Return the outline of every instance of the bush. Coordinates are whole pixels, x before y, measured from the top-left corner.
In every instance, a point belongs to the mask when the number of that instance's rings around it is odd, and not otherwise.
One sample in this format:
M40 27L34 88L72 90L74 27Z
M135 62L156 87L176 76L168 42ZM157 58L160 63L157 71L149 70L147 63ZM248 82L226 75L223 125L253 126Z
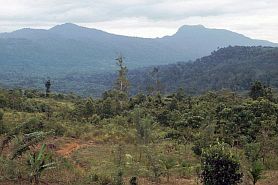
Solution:
M3 110L0 109L0 122L3 118L4 114Z
M22 130L23 134L24 132L25 134L34 132L38 131L42 131L44 127L44 123L42 123L39 119L35 118L31 118L28 122L24 123Z
M7 132L7 130L4 124L3 119L4 113L0 108L0 134L3 134Z
M96 185L111 185L115 184L112 178L108 176L104 175L95 174L91 174L89 177L89 181L88 183Z
M210 147L203 152L201 157L201 163L202 161L201 168L202 172L201 173L201 178L204 184L205 185L234 185L240 183L243 175L240 171L240 166L239 162L236 158L232 153L230 149L226 145L222 143L219 143L215 145Z
M256 161L251 164L250 172L253 178L253 183L254 185L256 184L258 180L262 178L262 174L263 170L264 170L263 165L260 161Z

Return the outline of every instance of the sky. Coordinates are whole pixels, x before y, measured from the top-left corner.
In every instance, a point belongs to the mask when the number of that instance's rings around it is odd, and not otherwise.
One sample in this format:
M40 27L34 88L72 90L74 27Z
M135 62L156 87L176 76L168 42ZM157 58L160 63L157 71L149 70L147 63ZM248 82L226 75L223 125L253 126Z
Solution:
M73 23L87 27L100 29L112 33L124 35L143 37L160 37L174 34L181 25L197 25L201 24L209 28L217 28L226 29L240 33L253 38L267 40L278 43L278 0L0 0L0 32L8 32L23 28L39 28L48 29L58 24L67 23Z

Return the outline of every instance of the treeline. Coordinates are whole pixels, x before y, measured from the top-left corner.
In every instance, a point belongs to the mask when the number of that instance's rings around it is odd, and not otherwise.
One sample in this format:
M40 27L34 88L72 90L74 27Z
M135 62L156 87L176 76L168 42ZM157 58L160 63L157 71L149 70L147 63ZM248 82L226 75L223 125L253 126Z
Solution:
M188 94L199 94L208 91L217 91L223 89L228 89L232 91L243 91L248 90L253 81L258 80L269 86L277 88L278 86L278 48L262 47L245 47L237 46L235 47L229 47L220 49L214 52L209 56L199 59L194 62L173 64L157 67L159 70L158 75L165 93L173 92L180 88L184 88ZM137 89L139 86L142 90L146 90L150 84L153 84L153 80L151 75L152 69L145 70L131 71L130 74L130 79L134 87L134 93Z
M156 66L129 70L128 77L131 87L130 91L133 96L139 92L148 93L150 89L157 81L161 82L160 86L162 91L161 92L166 94L174 92L182 87L188 94L200 94L209 91L216 91L226 89L233 91L244 91L248 90L252 82L258 80L273 88L278 88L278 48L266 47L252 47L234 46L220 49L212 53L210 56L204 57L193 62L182 62L175 64ZM67 93L72 92L84 96L89 96L100 97L104 91L111 89L117 77L117 73L94 73L95 74L85 73L79 74L77 73L64 76L51 76L54 82L53 89L58 92ZM26 77L16 75L11 73L9 76L5 75L0 77L3 84L12 87L38 88L43 89L43 83L45 79L34 76ZM155 78L153 75L154 68L158 69ZM15 77L19 79L14 80Z

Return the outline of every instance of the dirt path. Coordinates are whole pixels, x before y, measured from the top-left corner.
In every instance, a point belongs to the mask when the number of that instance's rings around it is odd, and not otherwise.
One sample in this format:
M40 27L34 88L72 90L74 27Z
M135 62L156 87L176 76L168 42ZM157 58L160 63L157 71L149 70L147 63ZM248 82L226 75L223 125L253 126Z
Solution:
M91 141L86 143L82 143L81 141L70 141L64 145L57 150L56 153L61 156L65 157L69 157L72 153L82 148L90 147L91 146L95 145L95 143Z
M70 154L79 149L82 145L78 143L67 143L67 144L57 151L55 152L58 154L65 157L69 156Z

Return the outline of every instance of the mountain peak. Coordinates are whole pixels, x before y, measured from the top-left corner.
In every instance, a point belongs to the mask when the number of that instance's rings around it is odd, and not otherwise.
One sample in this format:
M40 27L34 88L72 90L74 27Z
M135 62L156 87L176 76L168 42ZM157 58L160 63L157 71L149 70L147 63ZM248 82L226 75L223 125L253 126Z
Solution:
M63 29L71 29L84 28L80 26L72 23L65 23L63 24L57 25L49 29L50 30L57 30L60 29L58 30Z
M182 36L187 35L191 35L193 32L194 34L206 32L208 29L209 31L209 29L202 25L184 25L182 26L178 29L178 30L175 35L178 36L176 35Z
M178 32L186 30L202 30L207 29L205 26L201 25L185 25L181 26L178 30Z

